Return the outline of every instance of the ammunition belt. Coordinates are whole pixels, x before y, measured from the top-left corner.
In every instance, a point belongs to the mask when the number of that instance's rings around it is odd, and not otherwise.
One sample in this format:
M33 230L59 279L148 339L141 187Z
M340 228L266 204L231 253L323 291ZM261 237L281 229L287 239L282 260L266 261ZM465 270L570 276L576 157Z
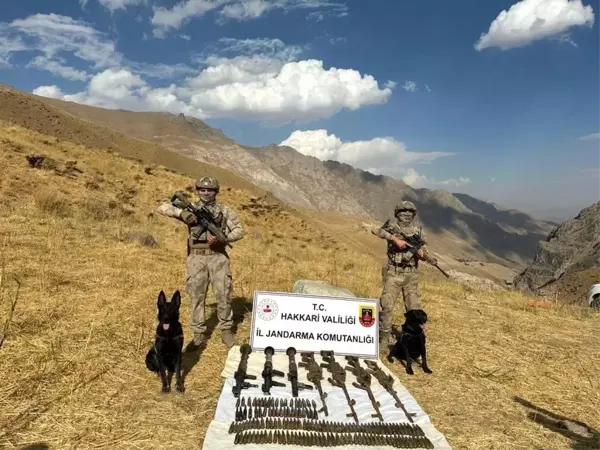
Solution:
M404 269L415 269L418 267L414 265L409 263L401 262L399 263L394 261L388 260L388 265L395 267L398 267Z
M334 434L329 432L319 433L277 430L261 430L259 431L246 431L236 434L234 440L234 444L260 444L273 443L287 445L312 446L324 447L357 445L390 446L398 448L416 448L433 449L434 447L431 441L426 437L401 436L393 435L380 435L363 433L349 434Z
M241 422L232 422L229 429L229 434L238 433L254 429L258 430L265 429L291 430L311 432L328 432L344 434L355 433L364 433L380 435L403 435L413 437L425 437L425 434L419 425L410 423L371 422L361 423L336 422L320 420L311 421L292 418L257 418Z
M194 247L190 247L189 252L189 254L202 255L212 254L219 253L226 254L225 250L222 246L214 245L210 248L207 243L205 247L200 247L196 246Z

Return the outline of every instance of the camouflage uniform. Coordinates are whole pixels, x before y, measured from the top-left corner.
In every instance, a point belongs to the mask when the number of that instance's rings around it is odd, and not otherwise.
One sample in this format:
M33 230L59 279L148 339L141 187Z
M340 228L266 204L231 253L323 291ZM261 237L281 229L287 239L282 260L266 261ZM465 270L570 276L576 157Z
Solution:
M205 341L205 334L207 330L205 319L205 303L209 282L215 296L217 307L218 327L221 331L223 342L230 348L234 342L231 330L233 323L233 313L231 304L232 286L232 277L229 258L226 252L225 244L217 243L209 245L207 241L209 232L197 224L188 224L187 256L186 267L186 291L190 298L190 324L194 334L192 347L197 347ZM193 205L199 208L204 204L213 215L226 237L228 242L234 242L243 238L243 228L235 212L230 208L213 200L208 202L200 202ZM160 214L177 219L185 223L184 218L188 212L169 202L164 202L156 209ZM219 188L218 181L211 177L204 177L197 180L196 185L198 189L205 185L214 186L217 193Z
M392 241L394 237L405 239L398 233L398 229L408 236L420 235L421 239L426 242L426 237L421 228L414 225L414 216L416 212L416 206L411 202L405 201L395 207L395 217L388 220L379 228L372 231L375 235L388 241L387 252L388 262L382 266L382 275L383 287L380 299L380 310L379 314L380 320L380 346L385 347L391 340L392 317L397 297L402 294L406 311L414 309L421 309L419 279L418 257L411 254L409 247L400 248ZM413 212L411 220L400 220L398 214L403 211ZM423 252L428 251L425 243L422 247Z

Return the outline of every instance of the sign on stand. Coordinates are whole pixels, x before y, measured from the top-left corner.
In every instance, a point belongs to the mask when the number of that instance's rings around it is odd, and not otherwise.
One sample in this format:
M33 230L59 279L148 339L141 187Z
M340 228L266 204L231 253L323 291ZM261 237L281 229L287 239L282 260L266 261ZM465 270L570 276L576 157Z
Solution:
M270 345L277 352L284 352L290 347L294 347L297 352L319 352L323 350L333 351L337 354L369 358L378 358L378 300L350 297L335 297L288 293L257 291L254 295L250 344L253 350L263 350Z

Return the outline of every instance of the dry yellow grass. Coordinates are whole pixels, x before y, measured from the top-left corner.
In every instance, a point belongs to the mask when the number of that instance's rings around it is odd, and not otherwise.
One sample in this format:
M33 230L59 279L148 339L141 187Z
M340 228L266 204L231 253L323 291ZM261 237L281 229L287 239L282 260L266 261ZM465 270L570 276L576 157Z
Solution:
M163 288L169 296L177 288L185 295L182 320L188 332L187 296L183 291L185 235L184 226L153 213L156 202L191 184L191 179L162 169L146 175L143 165L99 150L91 150L0 122L0 165L4 168L0 186L0 251L4 272L0 311L0 324L7 316L18 278L21 284L19 301L5 342L0 351L0 449L21 449L40 442L52 449L200 449L207 425L211 421L222 384L219 376L227 353L216 333L186 378L187 393L161 395L159 381L145 369L144 356L152 340L155 326L156 295ZM397 365L395 371L455 449L583 449L582 444L541 426L527 418L529 410L514 400L515 396L600 430L599 398L600 350L598 314L588 309L554 303L542 309L519 293L476 291L465 286L430 278L422 282L423 303L430 316L428 347L433 375L418 373L410 379ZM289 290L296 279L321 279L350 289L360 296L377 297L380 292L380 262L331 239L312 223L236 189L223 189L220 199L240 212L247 236L231 250L238 341L248 341L252 292L256 290ZM63 174L29 167L26 154L44 154L59 162L59 171L68 160L76 160L81 173ZM144 247L122 239L128 231L148 231L160 242L157 248ZM211 327L215 324L215 306L211 295L207 309Z

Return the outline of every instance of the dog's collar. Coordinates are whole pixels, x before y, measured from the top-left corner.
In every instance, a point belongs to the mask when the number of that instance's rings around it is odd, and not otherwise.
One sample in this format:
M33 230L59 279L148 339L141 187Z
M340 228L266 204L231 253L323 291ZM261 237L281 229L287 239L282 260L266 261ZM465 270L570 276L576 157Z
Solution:
M167 339L171 338L174 339L179 338L183 338L184 336L185 335L181 334L171 337L167 336L161 336L157 334L156 337L156 339Z

